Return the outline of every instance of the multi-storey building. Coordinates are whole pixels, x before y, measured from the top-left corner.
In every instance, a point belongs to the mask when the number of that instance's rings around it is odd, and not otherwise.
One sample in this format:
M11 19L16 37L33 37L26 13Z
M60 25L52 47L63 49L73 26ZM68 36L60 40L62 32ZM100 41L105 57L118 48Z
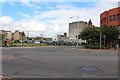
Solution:
M88 23L86 22L84 22L82 21L69 23L69 41L78 42L78 36L80 33L81 32L87 27L90 26L92 26L92 23L91 18ZM79 42L83 42L83 40L79 40Z
M26 39L26 36L24 32L23 31L21 32L18 31L20 30L16 30L13 34L12 31L0 30L0 35L2 39L2 41L7 40L5 39L13 40L17 40Z
M12 40L12 32L10 31L6 31L6 39Z
M2 40L3 40L7 39L12 40L12 32L10 31L0 30L0 34L2 38Z
M2 41L6 39L6 31L4 30L0 30L0 34L2 39Z
M100 26L104 25L104 24L110 27L111 26L117 26L120 30L120 7L116 7L118 8L114 8L104 12L100 14Z
M26 36L24 32L19 32L21 31L17 30L13 33L13 40L21 40L26 39Z

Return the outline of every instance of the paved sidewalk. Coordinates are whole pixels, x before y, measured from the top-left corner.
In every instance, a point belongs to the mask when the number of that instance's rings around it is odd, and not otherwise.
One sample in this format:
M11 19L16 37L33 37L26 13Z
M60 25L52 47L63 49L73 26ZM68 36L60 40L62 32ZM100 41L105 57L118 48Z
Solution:
M17 48L38 48L47 47L45 48L52 47L77 47L75 46L34 46L32 47L0 47L0 49L4 49Z
M111 49L104 49L106 50L102 49L103 50L97 49L87 49L83 47L75 47L77 48L72 48L72 50L78 51L82 52L82 51L94 53L119 53L119 50Z

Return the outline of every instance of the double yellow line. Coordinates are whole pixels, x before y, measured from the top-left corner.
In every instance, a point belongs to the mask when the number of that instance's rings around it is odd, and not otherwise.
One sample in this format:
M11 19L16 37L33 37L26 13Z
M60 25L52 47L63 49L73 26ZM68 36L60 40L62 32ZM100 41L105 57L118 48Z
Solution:
M11 77L1 76L0 77L0 78L9 79L11 79Z

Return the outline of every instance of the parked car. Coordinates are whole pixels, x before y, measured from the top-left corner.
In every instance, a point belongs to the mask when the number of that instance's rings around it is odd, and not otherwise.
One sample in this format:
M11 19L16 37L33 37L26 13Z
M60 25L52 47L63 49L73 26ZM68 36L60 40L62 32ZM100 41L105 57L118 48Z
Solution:
M62 44L64 45L68 45L68 42L63 42Z
M44 41L42 40L40 40L40 43L44 43Z
M31 40L27 40L27 43L33 43L35 41Z
M14 40L15 43L21 43L21 41L19 40Z
M53 44L53 41L48 41L49 44Z
M36 44L40 44L40 40L37 40L33 42Z
M41 41L44 43L47 41L43 40Z

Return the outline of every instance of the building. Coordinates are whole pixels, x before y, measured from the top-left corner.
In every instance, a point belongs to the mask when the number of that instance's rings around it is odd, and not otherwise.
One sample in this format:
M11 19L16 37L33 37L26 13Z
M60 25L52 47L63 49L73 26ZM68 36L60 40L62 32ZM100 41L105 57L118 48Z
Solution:
M38 37L29 37L26 39L31 40L45 40L52 41L54 39L50 38Z
M19 40L24 39L25 41L26 37L26 36L24 32L22 31L23 32L19 32L19 30L16 30L13 34L12 31L0 30L0 35L2 39L2 41L7 40L5 39L14 40Z
M64 33L64 35L57 35L57 40L60 41L69 41L69 38L67 37L67 33Z
M52 40L54 39L50 38L43 38L43 40L53 41Z
M12 32L10 31L0 30L0 34L2 38L2 42L3 41L7 39L12 40Z
M4 30L0 30L0 34L3 42L6 38L6 31Z
M26 39L26 36L24 32L23 31L21 32L18 30L16 30L13 34L13 40L22 40Z
M63 39L64 35L57 35L58 41L63 41Z
M87 27L90 26L92 26L92 23L91 18L88 23L86 22L84 22L82 21L69 23L69 41L74 42L78 42L78 37L77 37L80 33L81 32ZM83 42L83 40L79 40L79 42Z
M104 25L104 24L110 27L111 26L117 26L120 30L120 7L116 7L118 8L114 8L104 12L100 14L100 26Z
M20 40L21 38L21 36L19 30L16 30L13 34L13 40Z
M6 31L6 39L12 40L12 32L10 31Z
M52 38L52 41L58 41L58 39L56 38Z

